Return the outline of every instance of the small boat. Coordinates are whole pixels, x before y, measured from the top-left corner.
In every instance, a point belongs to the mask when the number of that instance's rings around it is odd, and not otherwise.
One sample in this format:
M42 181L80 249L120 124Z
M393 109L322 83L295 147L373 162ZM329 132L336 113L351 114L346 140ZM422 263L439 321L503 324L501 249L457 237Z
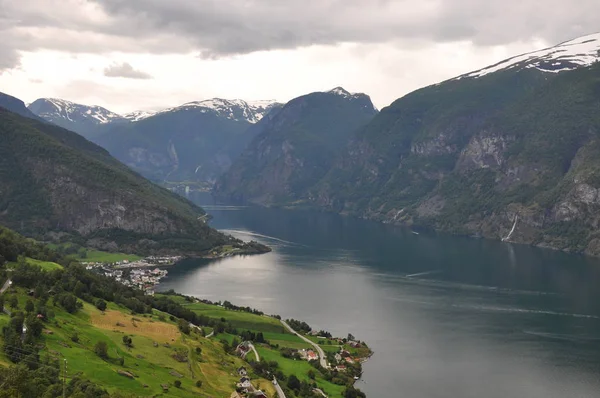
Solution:
M411 234L419 235L419 233L415 231L410 231L413 233Z

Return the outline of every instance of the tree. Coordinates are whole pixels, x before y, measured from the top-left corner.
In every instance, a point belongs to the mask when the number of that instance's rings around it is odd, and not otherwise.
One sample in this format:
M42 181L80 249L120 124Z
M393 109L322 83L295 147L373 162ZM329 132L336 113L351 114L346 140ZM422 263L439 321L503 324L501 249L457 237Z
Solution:
M292 374L289 378L287 384L288 388L293 389L291 390L296 390L300 389L301 385L300 381L299 380L296 376Z
M4 300L3 296L0 296L0 311L3 311L4 305Z
M42 323L35 315L31 314L27 319L26 325L27 325L28 334L30 334L34 337L39 337L41 334L43 330L43 325Z
M175 380L174 385L177 388L181 388L181 384L182 384L180 380Z
M107 303L104 300L100 299L96 302L96 307L101 311L105 311L107 307Z
M98 341L94 347L94 351L99 357L103 359L107 359L108 357L108 347L106 342L104 341Z
M71 341L75 342L73 343L78 343L79 341L79 337L77 333L75 332L71 337Z
M202 382L201 380L197 380L195 384L197 388L201 388L202 386Z
M347 337L347 340L351 341L355 340L355 338L350 332Z
M28 313L29 313L33 312L34 308L34 304L31 300L27 300L25 307L25 311Z
M202 351L203 350L199 347L197 347L195 348L196 354L201 355Z
M123 336L122 340L125 345L130 348L133 347L132 338L128 336Z
M183 319L179 319L178 322L178 326L180 331L185 334L189 334L190 333L190 329L189 322Z
M310 379L314 380L316 376L316 374L314 370L310 369L307 374Z
M18 307L18 298L15 296L17 295L11 295L9 299L9 306L14 309L17 309Z
M356 388L352 386L348 386L344 391L343 393L343 397L346 398L365 398L366 396L363 392Z

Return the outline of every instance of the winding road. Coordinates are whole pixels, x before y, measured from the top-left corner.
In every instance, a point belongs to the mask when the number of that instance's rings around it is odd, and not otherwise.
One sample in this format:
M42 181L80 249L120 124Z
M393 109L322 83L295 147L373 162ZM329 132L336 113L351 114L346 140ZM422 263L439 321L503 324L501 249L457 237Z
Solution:
M0 294L4 293L8 288L11 284L11 281L12 280L8 279L7 280L0 290Z
M297 332L287 324L284 320L280 320L284 327L286 328L292 333L296 335L306 342L313 346L318 353L319 357L320 365L324 368L328 370L329 366L327 362L326 357L324 352L320 346Z
M9 277L5 283L0 290L0 294L3 294L11 285L11 280ZM11 314L11 312L5 307L3 307L2 310L4 312L10 316Z
M260 357L258 353L253 344L250 343L249 345L250 349L254 352L256 359L257 362L260 362Z
M284 393L276 379L277 378L273 378L272 384L273 384L277 392L279 398L286 398L285 393Z

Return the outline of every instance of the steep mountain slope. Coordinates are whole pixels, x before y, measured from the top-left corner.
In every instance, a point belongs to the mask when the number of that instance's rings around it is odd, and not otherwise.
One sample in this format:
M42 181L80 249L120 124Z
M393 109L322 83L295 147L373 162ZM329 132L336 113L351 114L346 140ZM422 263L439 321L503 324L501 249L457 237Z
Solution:
M99 126L109 123L120 122L126 122L125 118L100 106L89 106L75 103L61 99L51 98L41 98L28 105L28 109L35 114L45 120L54 124L76 132L87 138L93 137L97 132Z
M241 100L231 100L214 99L188 103L181 106L163 111L135 122L108 125L104 132L92 139L97 143L107 149L114 156L143 175L154 180L212 182L228 168L254 136L253 129L247 130L264 117L265 114L280 107L278 103L268 102L247 103Z
M214 190L215 194L223 198L247 201L263 204L273 204L295 199L321 178L331 166L332 162L339 150L345 146L355 130L370 120L377 112L368 96L363 94L351 94L341 88L337 88L328 92L309 94L292 100L270 119L265 124L262 131L252 142L230 169L218 180Z
M25 106L24 102L17 98L11 96L7 94L0 92L0 107L1 107L19 115L33 119L38 120L43 120L34 114Z
M103 149L72 132L56 126L25 118L0 108L0 222L30 235L37 235L52 231L64 232L84 240L91 246L142 252L168 251L201 254L218 245L242 243L221 234L205 225L199 218L205 215L202 209L166 190L158 187L133 172L113 158Z
M600 223L598 192L600 113L600 68L597 63L600 35L592 35L565 43L553 48L511 59L473 73L413 92L384 109L360 131L324 179L305 196L309 202L332 210L387 222L427 227L462 234L472 234L600 255L600 241L595 228Z

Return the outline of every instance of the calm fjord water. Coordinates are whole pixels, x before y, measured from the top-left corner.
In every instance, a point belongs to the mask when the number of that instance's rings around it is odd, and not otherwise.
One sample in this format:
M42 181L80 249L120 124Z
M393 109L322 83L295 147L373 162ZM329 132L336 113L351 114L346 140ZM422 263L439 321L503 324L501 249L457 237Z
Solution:
M267 255L231 258L213 261L188 260L174 267L160 287L211 300L229 300L236 304L253 306L268 313L305 320L314 328L324 328L336 335L351 333L369 343L376 355L364 365L364 379L356 384L372 398L505 397L600 397L600 260L493 241L411 233L404 229L322 213L239 207L205 206L213 216L212 226L244 239L253 239L270 245L275 250ZM212 203L205 196L199 196L198 204Z

